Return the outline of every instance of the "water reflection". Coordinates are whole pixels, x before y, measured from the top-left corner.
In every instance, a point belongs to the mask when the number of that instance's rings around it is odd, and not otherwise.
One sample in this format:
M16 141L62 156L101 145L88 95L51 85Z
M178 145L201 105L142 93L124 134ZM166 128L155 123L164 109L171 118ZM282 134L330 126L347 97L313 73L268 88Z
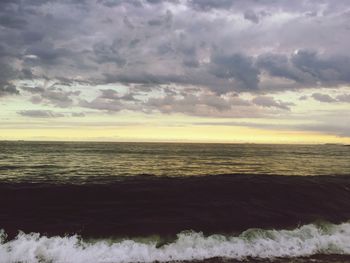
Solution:
M340 145L266 145L244 144L183 144L141 143L93 143L71 142L0 142L0 180L5 181L65 181L73 182L96 181L101 179L140 175L171 176L193 176L223 174L268 174L291 175L350 175L350 148Z

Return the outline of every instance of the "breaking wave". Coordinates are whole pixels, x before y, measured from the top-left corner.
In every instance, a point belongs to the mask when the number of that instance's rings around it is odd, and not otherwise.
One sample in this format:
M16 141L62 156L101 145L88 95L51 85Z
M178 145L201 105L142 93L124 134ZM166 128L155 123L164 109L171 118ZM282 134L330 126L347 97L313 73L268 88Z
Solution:
M71 262L77 263L102 262L116 263L121 262L158 262L202 260L216 257L241 260L250 257L256 258L295 257L301 257L319 254L340 254L345 255L350 254L350 223L335 224L323 223L321 224L310 224L299 227L293 230L274 230L250 229L240 234L231 236L217 235L204 236L202 233L189 231L180 233L174 241L161 245L156 240L151 238L147 241L127 240L84 240L77 235L64 237L48 237L35 233L28 234L20 233L13 240L6 240L6 234L2 230L0 248L0 263L19 262L29 263L40 262L66 263Z

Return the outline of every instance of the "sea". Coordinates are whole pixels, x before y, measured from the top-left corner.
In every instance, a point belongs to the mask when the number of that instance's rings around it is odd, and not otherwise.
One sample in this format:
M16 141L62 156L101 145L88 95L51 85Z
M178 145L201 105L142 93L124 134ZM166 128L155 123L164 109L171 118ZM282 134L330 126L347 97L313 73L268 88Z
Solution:
M335 262L350 262L350 146L336 144L314 145L210 144L175 143L51 142L1 141L0 149L0 263L21 262L82 263L173 262L270 262L274 263Z

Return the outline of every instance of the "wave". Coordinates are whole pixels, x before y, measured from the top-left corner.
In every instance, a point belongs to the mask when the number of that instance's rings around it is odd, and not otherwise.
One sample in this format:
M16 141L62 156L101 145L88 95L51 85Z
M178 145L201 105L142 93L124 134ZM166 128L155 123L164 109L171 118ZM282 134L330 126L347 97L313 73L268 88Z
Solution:
M50 237L42 236L38 233L25 234L20 232L17 237L12 240L7 241L5 232L3 230L0 236L0 263L21 262L31 263L38 262L67 263L72 262L76 263L103 262L117 263L136 262L152 262L187 261L208 259L217 257L231 259L242 260L246 258L259 258L263 259L301 257L310 256L318 254L327 254L350 255L350 223L335 224L325 223L322 224L310 224L299 227L293 230L274 230L250 229L236 236L212 235L206 236L199 232L188 231L180 233L174 241L159 246L159 242L151 238L148 242L128 239L118 241L109 239L88 241L81 238L77 235L62 237Z
M202 231L206 235L218 233L239 233L249 228L278 229L290 229L320 220L338 224L350 219L350 181L348 176L298 177L252 175L218 175L198 178L177 178L139 177L98 184L84 184L80 185L52 183L0 183L0 226L5 229L10 238L15 237L19 228L27 233L36 232L51 235L79 234L84 237L95 238L114 236L149 236L154 234L174 236L184 229L191 229L195 231Z

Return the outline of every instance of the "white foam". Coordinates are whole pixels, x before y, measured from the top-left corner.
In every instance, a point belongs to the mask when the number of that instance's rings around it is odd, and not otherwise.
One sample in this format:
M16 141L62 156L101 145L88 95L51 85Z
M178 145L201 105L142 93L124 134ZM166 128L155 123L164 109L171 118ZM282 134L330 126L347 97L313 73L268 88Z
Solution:
M36 233L28 234L21 233L13 240L5 242L3 233L0 245L0 263L21 262L32 263L37 262L70 263L89 263L104 262L113 263L165 261L203 259L215 257L223 257L241 259L249 256L262 258L307 256L320 253L325 254L350 254L350 223L345 223L338 225L323 225L322 227L310 224L293 230L266 230L252 229L244 232L238 236L213 235L206 238L202 233L190 232L180 233L174 242L157 248L155 242L144 243L128 240L112 242L108 241L85 242L77 236L65 237L45 237Z

